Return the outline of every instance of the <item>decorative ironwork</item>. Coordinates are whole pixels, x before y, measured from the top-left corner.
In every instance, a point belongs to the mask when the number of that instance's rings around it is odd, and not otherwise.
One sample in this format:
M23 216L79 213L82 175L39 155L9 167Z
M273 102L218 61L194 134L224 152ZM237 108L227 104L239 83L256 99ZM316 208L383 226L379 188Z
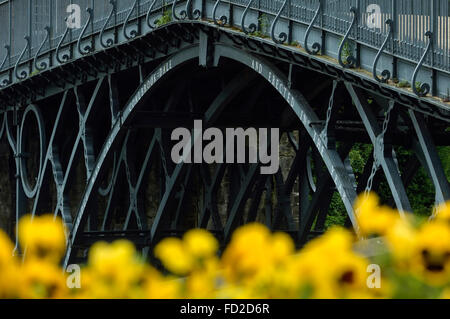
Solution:
M87 8L86 10L89 16L88 20L87 20L85 25L78 39L77 43L77 47L78 51L81 55L85 55L91 53L93 50L93 44L84 46L84 48L81 47L81 43L89 25L90 24L91 24L93 16L93 12L92 8Z
M288 0L285 0L284 4L281 7L279 11L272 24L271 29L271 37L273 41L277 44L282 44L287 41L288 37L288 36L285 32L281 32L277 37L275 34L275 29L278 22L281 16L281 15L285 8L288 2Z
M377 76L377 65L380 58L388 42L392 35L393 31L394 24L393 20L389 19L386 22L389 28L389 32L380 49L378 52L374 61L373 68L373 75L374 77L378 82L385 83L390 79L391 75L390 71L388 70L383 70L381 74L382 76L381 78Z
M317 10L311 22L306 31L304 39L304 47L306 51L310 54L314 55L318 54L321 48L321 44L317 42L315 42L312 46L313 49L311 50L308 45L308 38L313 27L321 11L322 5L321 0L319 0L319 5Z
M425 33L425 36L429 38L429 42L421 59L420 60L413 73L412 82L411 84L413 91L417 96L422 97L426 96L430 91L430 86L428 83L424 83L420 84L416 82L419 71L425 60L433 44L433 34L430 30Z
M153 1L149 8L147 12L146 18L146 22L149 28L153 30L154 29L157 27L158 20L155 20L154 24L150 23L152 22L150 21L152 12L155 5L158 0L153 0Z
M70 27L67 25L65 31L58 44L55 52L56 60L61 64L63 64L67 62L71 59L71 51L69 51L69 54L63 54L62 58L59 53L60 53L60 50L65 39L70 30ZM67 23L67 18L65 18L65 19L66 25Z
M39 71L41 71L45 70L48 66L48 64L47 63L43 61L39 63L37 63L38 58L41 51L44 45L47 41L49 41L51 30L52 29L48 26L47 26L44 28L46 32L46 36L36 53L34 59L34 64L35 68Z
M193 10L193 5L192 0L187 0L185 10L184 16L188 16L186 17L190 20L196 20L200 19L201 15L201 11L198 9Z
M115 0L110 0L110 4L112 5L112 8L105 23L102 28L100 34L100 43L103 48L107 48L112 46L114 44L115 40L110 38L105 41L104 37L104 33L106 28L110 21L113 15L116 13L117 9L117 1Z
M214 24L219 25L225 26L228 22L228 20L227 16L223 15L221 16L219 20L218 19L217 21L216 14L217 10L219 5L222 0L217 0L213 8L212 15L214 23ZM218 20L219 21L221 22L219 24Z
M178 0L174 0L173 2L172 9L172 17L175 18L173 19L178 21L183 20L185 20L187 17L187 12L184 10L181 11L179 16L176 12L176 7L178 3Z
M5 45L4 47L6 50L6 54L4 59L0 66L0 71L3 68L10 57L11 50L9 45ZM9 79L5 79L0 85L0 87L2 87L6 86L10 84L10 80Z
M18 70L18 68L21 61L26 52L30 49L30 38L29 36L25 36L24 38L26 41L26 45L24 49L22 51L15 65L14 69L14 73L16 77L18 80L22 80L26 78L28 75L28 74L24 69L19 75Z
M256 32L257 28L257 25L253 23L249 25L248 30L245 26L245 19L247 15L251 5L253 4L254 0L250 0L244 11L242 15L241 21L241 25L242 31L246 34L252 33Z
M343 53L344 47L348 44L346 44L349 38L351 32L353 28L357 21L357 8L355 7L351 7L349 11L353 13L353 17L350 26L345 35L339 47L338 56L338 60L340 65L345 68L351 68L355 67L357 62L356 58L351 54L354 52L350 52L348 58L347 56L346 61L348 63L344 63L342 55Z
M130 19L133 12L136 8L139 0L135 0L133 4L133 5L129 11L127 16L123 24L123 28L122 29L124 37L128 40L130 40L134 38L139 35L139 23L138 21L137 27L138 29L136 30L134 29L129 32L129 35L127 32L127 27Z
M0 66L0 70L3 69L3 68L6 63L6 62L10 56L10 47L9 45L5 45L5 48L7 52L7 54L6 54L4 59Z

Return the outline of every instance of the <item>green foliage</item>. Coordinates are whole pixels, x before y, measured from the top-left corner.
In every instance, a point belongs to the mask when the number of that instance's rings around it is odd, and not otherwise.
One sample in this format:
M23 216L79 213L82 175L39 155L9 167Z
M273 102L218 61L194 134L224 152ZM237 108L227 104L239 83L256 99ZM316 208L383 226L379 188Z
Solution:
M404 81L400 81L397 86L400 88L410 88L411 86L411 85L408 81L402 80Z
M252 36L262 37L266 37L267 33L268 35L269 25L269 21L266 14L262 14L258 19L258 23L259 27L255 32L251 33Z
M428 217L432 211L434 205L435 195L434 187L432 182L425 170L421 167L416 173L409 184L406 189L407 195L410 201L413 212L416 216ZM357 143L352 149L349 154L349 159L358 183L364 170L365 165L372 154L372 146L367 144L363 144ZM334 225L344 226L347 216L346 209L337 192L335 192L332 198L329 211L325 225L326 229ZM395 149L400 170L402 174L413 156L415 156L413 152L401 147L396 147ZM382 178L377 192L380 197L381 202L386 205L395 205L392 201L392 195L386 179ZM438 147L438 154L441 160L446 177L450 180L450 146Z
M342 52L342 56L344 64L348 63L347 62L347 58L354 55L353 54L353 53L355 49L354 43L350 41L346 41L343 46ZM344 39L342 36L341 43L341 45Z
M171 22L172 21L172 17L171 12L169 9L165 9L161 18L156 21L156 25L159 27Z

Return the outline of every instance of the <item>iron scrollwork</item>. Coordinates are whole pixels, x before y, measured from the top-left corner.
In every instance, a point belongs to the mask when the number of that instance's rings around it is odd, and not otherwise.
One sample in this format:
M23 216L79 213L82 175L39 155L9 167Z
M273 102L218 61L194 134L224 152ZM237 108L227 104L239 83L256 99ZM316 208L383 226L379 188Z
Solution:
M24 80L28 75L28 74L24 69L19 75L18 71L18 67L20 63L20 62L27 51L28 50L30 49L30 38L29 36L25 36L24 38L26 41L26 45L24 49L22 51L15 65L14 69L14 73L17 79L20 80Z
M3 68L10 57L11 50L9 45L5 45L4 47L6 50L6 55L1 65L0 66L0 71ZM5 79L0 85L0 87L2 87L6 86L10 84L10 79Z
M46 32L46 36L35 55L34 60L34 64L35 68L39 71L41 71L45 70L48 66L48 64L47 63L43 61L39 63L37 61L41 51L44 45L48 40L49 42L51 30L50 26L47 26L44 28Z
M92 45L87 45L83 48L81 47L81 43L88 27L89 25L92 21L93 16L93 12L92 8L87 8L86 10L89 16L89 17L78 39L77 45L78 51L81 55L85 55L88 54L93 51L93 49Z
M304 46L306 51L310 54L314 55L318 54L321 48L321 44L317 42L315 42L312 46L312 50L309 48L308 43L308 38L311 31L321 11L322 5L321 0L319 0L319 5L317 10L311 22L306 31L304 41Z
M346 60L346 64L342 59L342 54L347 41L348 41L351 32L353 28L357 21L357 8L355 7L351 7L350 10L353 14L352 22L351 22L350 26L345 35L339 47L338 56L338 60L340 65L345 68L351 68L355 67L357 62L355 57L350 53Z
M55 52L56 60L61 64L68 62L71 58L71 52L68 53L70 54L63 54L62 58L59 53L62 45L70 30L70 26L69 28L68 24L65 30L65 31L58 44ZM65 20L67 24L67 19L67 17Z
M250 8L254 1L255 0L250 0L243 13L241 20L241 25L242 31L246 34L252 33L256 32L257 28L257 25L253 23L249 25L248 30L245 26L245 19Z
M157 1L158 0L153 0L153 1L149 8L147 12L146 18L146 22L149 28L153 30L153 29L157 28L156 22L157 23L158 23L158 19L157 21L156 19L153 25L151 21L150 20L151 14L155 5Z
M139 0L135 0L133 4L133 5L129 11L127 16L125 20L122 28L124 37L128 40L130 40L134 38L139 34L139 30L132 29L129 33L128 35L127 31L127 27L130 19L133 12L136 8ZM138 29L139 27L139 22L138 24Z
M285 8L288 2L288 0L285 0L273 22L271 28L271 36L273 41L277 44L282 44L287 41L288 37L288 36L285 32L281 32L277 37L275 34L275 29L278 22L281 16L281 15Z
M385 83L390 79L391 75L390 71L388 70L383 70L380 77L377 76L377 65L383 51L392 35L393 29L393 20L389 19L385 21L389 28L389 32L379 51L378 52L374 61L373 68L373 75L374 77L378 82Z
M412 86L413 91L417 96L422 97L426 96L430 91L430 84L426 83L421 84L419 88L417 87L419 86L416 82L417 77L420 69L424 62L433 44L433 34L430 30L425 33L425 36L429 38L429 42L421 59L415 69L413 74L411 86Z
M179 21L181 20L185 20L187 16L187 12L184 10L180 12L180 17L176 12L177 0L175 0L173 1L172 10L172 15L174 19L175 20Z
M228 19L225 15L221 16L219 20L217 20L216 15L217 10L219 5L222 0L217 0L213 8L212 14L213 20L215 25L222 25L222 26L227 24L228 23ZM220 24L219 22L220 20Z
M192 0L187 0L184 14L182 13L185 17L186 15L189 20L196 20L200 19L201 15L201 11L198 9L193 10L192 5Z
M112 8L108 17L100 33L100 43L104 49L112 46L114 44L114 40L110 38L105 41L104 36L104 32L112 17L116 12L117 10L117 4L116 0L110 0L110 4L112 5Z

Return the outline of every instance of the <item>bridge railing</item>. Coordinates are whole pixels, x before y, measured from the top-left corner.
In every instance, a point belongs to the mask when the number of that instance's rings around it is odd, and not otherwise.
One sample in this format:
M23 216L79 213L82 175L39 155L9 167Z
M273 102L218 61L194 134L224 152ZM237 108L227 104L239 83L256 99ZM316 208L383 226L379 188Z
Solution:
M357 25L350 31L350 38L359 44L379 50L390 30L385 22L389 19L394 21L391 40L386 44L385 54L418 64L430 40L425 34L431 30L433 43L431 50L432 54L427 55L423 65L448 74L450 70L450 0L221 0L219 5L237 8L242 11L250 4L251 12L266 16L269 26L282 7L281 20L296 22L308 27L319 8L321 9L313 26L317 30L323 30L343 37L350 27L353 17L350 7L357 7ZM19 59L21 64L34 58L37 52L44 53L56 48L67 31L63 43L68 44L77 40L85 26L84 36L100 32L106 23L112 7L109 0L0 0L0 72L13 67ZM128 16L129 21L146 15L151 4L155 13L160 12L163 7L170 10L174 0L137 0L116 0L117 7L106 28L122 25ZM65 18L72 14L69 5L78 5L81 9L79 26L68 30ZM204 8L203 18L212 19L211 8L218 0L192 0L192 5L196 8ZM92 8L92 22L86 25L89 17L87 7ZM176 0L180 9L186 5L186 0ZM45 27L50 27L49 40L45 42L47 34ZM241 20L236 18L235 25L240 27ZM23 36L29 36L29 47ZM2 49L5 44L9 49Z

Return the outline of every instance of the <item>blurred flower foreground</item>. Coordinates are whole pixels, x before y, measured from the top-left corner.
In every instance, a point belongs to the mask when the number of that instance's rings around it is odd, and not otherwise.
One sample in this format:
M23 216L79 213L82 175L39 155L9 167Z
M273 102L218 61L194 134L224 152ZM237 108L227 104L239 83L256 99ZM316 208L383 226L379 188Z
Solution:
M82 266L78 278L60 267L65 250L65 230L62 222L50 215L23 218L18 227L22 257L13 256L14 246L4 233L0 232L0 298L238 298L450 298L450 203L436 207L433 220L421 221L409 216L402 218L397 211L380 205L375 194L359 197L355 204L359 225L359 237L366 238L377 237L382 242L385 252L369 258L357 253L355 249L356 238L350 231L340 228L332 228L320 237L311 241L300 250L296 250L292 239L286 233L272 233L263 225L254 223L243 226L236 230L230 242L219 257L219 244L207 230L197 229L189 231L181 238L168 238L161 241L154 249L154 255L162 263L157 267L149 264L138 254L132 243L122 240L111 243L99 242L90 248L87 264Z

